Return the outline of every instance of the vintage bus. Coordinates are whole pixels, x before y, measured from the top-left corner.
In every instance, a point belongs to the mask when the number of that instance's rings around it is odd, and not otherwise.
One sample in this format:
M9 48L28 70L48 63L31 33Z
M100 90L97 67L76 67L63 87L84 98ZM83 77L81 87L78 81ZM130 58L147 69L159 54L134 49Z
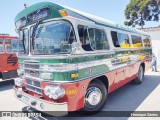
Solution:
M18 67L18 64L17 53L21 51L18 50L20 50L19 48L21 47L23 51L23 45L19 43L22 43L22 41L20 41L18 37L14 36L10 36L9 34L0 34L0 60L1 58L0 67L0 81L7 80L13 80L13 78L18 77L17 71ZM23 52L22 50L21 52Z
M46 112L49 111L53 111L52 114L56 116L64 115L71 111L75 111L80 110L90 112L100 111L104 105L108 94L129 82L132 81L136 84L142 83L145 71L147 71L150 67L152 52L150 36L146 33L136 29L124 26L102 18L98 17L61 5L49 2L40 2L29 7L20 12L15 18L15 23L19 36L22 40L24 49L24 53L18 56L19 70L19 77L15 79L15 84L14 89L16 98L30 106L40 111Z

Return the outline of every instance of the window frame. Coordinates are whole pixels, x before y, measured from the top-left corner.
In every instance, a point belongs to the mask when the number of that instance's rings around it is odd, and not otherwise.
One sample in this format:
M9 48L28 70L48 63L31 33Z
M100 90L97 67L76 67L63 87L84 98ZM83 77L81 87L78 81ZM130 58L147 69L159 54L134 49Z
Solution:
M20 42L21 40L17 38L5 38L4 40L5 52L8 53L22 53L19 51L20 49L19 48L21 47L18 46L18 51L14 52L13 51L9 52L7 50L6 44L6 40L10 40L11 42L11 47L12 45L12 40L14 40ZM20 45L19 42L18 44ZM22 44L23 44L23 43L22 42Z
M3 48L3 52L0 51L0 54L4 54L6 52L4 44L4 39L2 38L0 38L1 41L2 39Z
M143 47L146 48L151 48L152 46L150 36L143 36L142 39L143 43ZM149 41L149 45L151 45L149 47L145 46L145 44L144 39L145 41L147 37Z
M137 35L134 34L129 35L131 36L132 46L134 48L144 48L143 40L141 35L137 34L139 35L135 34ZM134 47L133 36L135 37L139 37L141 41L141 46L139 47ZM137 43L136 42L136 44L137 44Z
M77 42L76 30L73 23L70 21L66 19L59 19L57 20L44 20L42 24L43 24L55 21L64 21L69 23L72 27L74 36L75 36L75 41L73 42ZM34 31L32 31L35 25L36 25L34 22L34 24L30 26L29 30L28 30L30 34L29 35L29 47L30 45L29 49L30 47L29 53L32 55L38 55L36 54L33 54L32 52L33 48L32 43L32 37L31 39L32 35L32 32ZM66 54L72 54L72 46L71 48L71 52L65 53ZM57 53L55 54L59 54L61 53ZM42 54L38 54L39 55L40 55ZM46 55L48 55L47 53ZM54 55L53 53L52 55Z
M110 31L111 37L111 42L112 40L113 47L119 49L117 48L124 49L128 49L132 47L130 39L130 35L126 32L121 32L116 30L112 30ZM120 41L118 35L118 34L122 34L127 36L128 37L129 47L125 48L121 47ZM116 32L117 38L117 42L118 40L119 45L120 46L116 47L113 41L112 32Z
M87 28L87 35L89 39L90 44L89 42L91 48L93 49L88 51L84 49L83 49L82 45L81 45L80 45L83 50L87 52L96 51L109 51L110 50L110 46L109 39L106 32L104 28L99 27L92 25L88 25L90 24L86 25L88 24L79 23L76 25L79 39L80 40L76 42L79 42L81 44L81 42L78 29L80 27L78 26L83 26ZM94 38L95 46L97 46L95 38L96 37L95 34L95 29L100 30L104 33L106 40L108 43L108 49L99 49L101 50L97 49L94 49L92 45L91 46L91 41L88 30L90 28L92 28L94 31Z

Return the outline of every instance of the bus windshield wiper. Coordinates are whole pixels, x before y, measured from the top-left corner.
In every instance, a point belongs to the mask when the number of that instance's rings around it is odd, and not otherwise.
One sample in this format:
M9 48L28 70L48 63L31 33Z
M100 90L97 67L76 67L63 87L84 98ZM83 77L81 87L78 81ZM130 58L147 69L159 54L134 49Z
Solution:
M33 51L34 49L34 39L36 31L40 23L41 25L42 21L38 21L34 27L33 28L32 36L31 36Z

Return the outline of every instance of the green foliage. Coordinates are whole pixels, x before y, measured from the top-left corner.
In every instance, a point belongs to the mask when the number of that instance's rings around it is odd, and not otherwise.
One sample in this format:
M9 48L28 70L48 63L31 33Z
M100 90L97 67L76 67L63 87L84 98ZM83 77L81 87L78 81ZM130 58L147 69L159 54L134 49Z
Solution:
M125 12L125 16L127 20L127 21L124 22L125 25L130 26L134 26L138 25L142 27L145 25L145 21L159 21L160 9L160 0L131 0L129 4L126 7Z

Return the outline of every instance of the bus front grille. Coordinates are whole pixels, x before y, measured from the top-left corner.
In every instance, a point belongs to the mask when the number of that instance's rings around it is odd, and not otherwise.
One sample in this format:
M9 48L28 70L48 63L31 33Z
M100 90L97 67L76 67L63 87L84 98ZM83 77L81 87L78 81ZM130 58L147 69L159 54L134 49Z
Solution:
M26 86L26 89L35 93L42 95L41 82L38 80L37 80L39 77L39 71L40 65L38 61L25 61L24 64L24 70L25 74L23 75L25 75L26 83L25 82Z
M25 62L24 64L24 68L29 69L39 69L40 67L39 62Z
M26 89L28 90L36 93L42 95L41 83L39 81L35 80L26 79Z

